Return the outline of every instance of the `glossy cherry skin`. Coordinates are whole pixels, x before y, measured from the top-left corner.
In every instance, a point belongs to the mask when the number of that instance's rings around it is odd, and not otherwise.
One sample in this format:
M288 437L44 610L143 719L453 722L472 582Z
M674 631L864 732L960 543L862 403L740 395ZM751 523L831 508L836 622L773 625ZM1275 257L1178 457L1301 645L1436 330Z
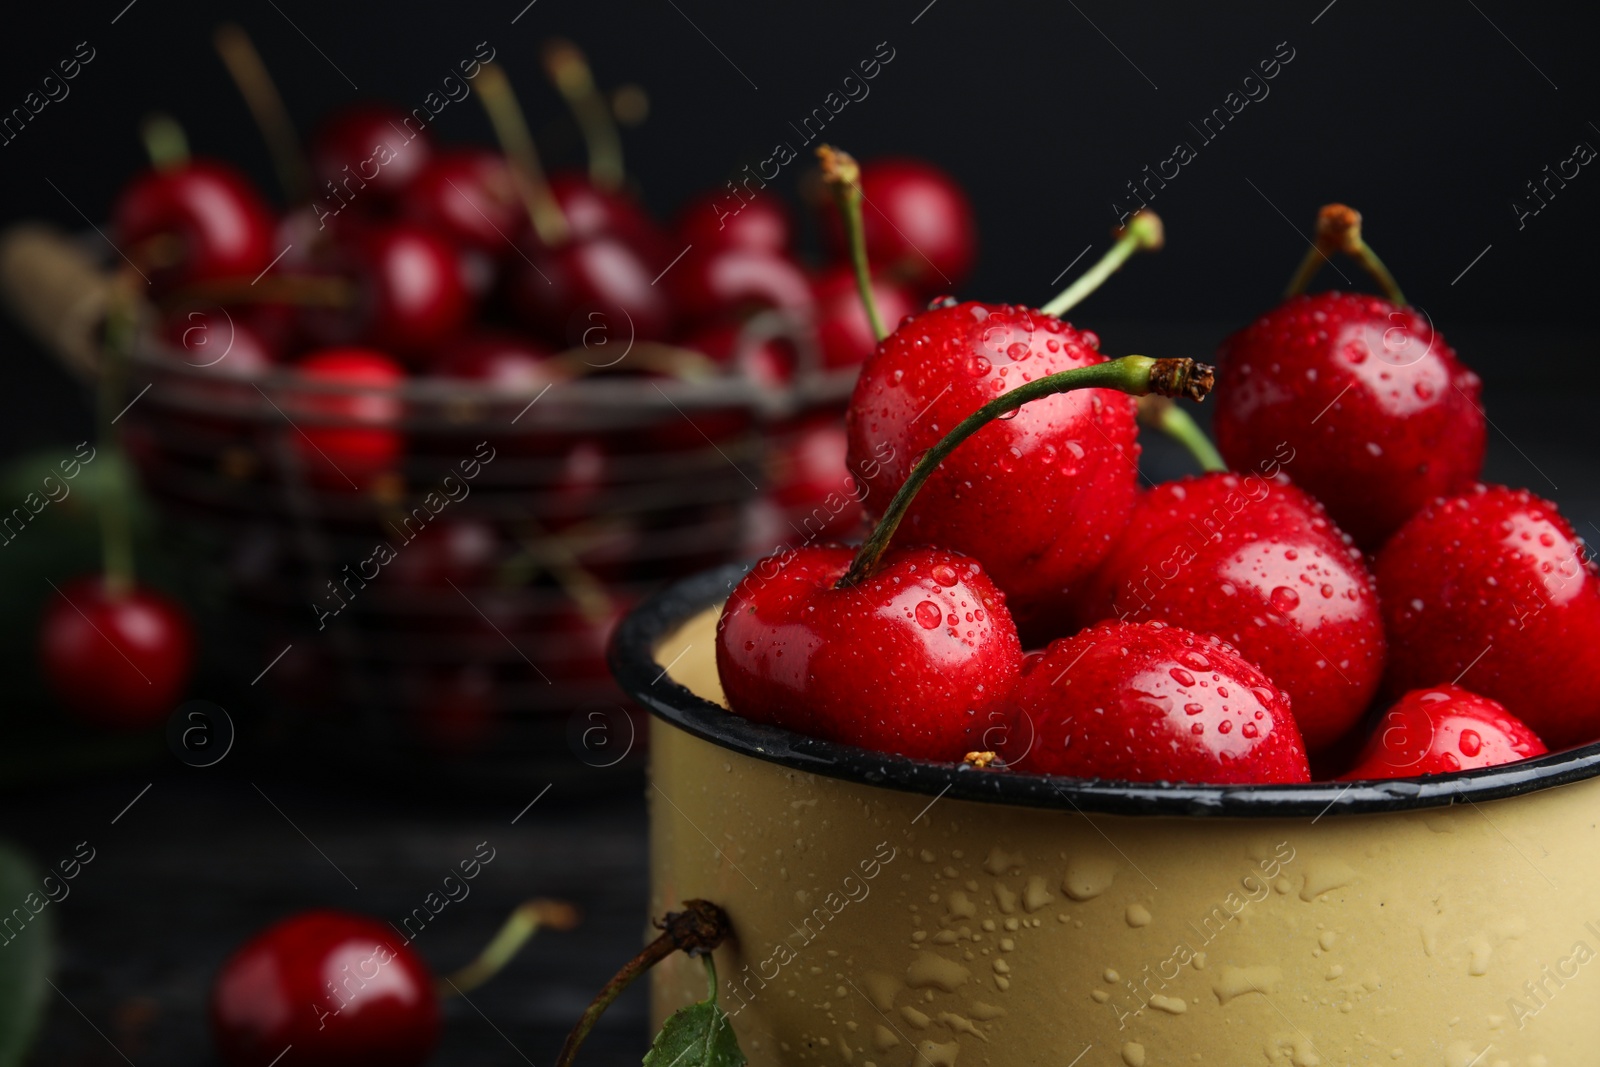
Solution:
M419 1067L429 1058L439 1038L440 1014L430 971L394 928L385 923L339 911L320 909L302 912L266 928L235 951L223 965L212 986L209 1009L212 1030L220 1058L227 1067L266 1067L292 1045L294 1061L307 1067L341 1067L354 1063L381 1063L389 1067Z
M1361 555L1329 519L1320 504L1283 478L1210 474L1158 486L1139 497L1127 527L1084 593L1084 619L1161 620L1193 631L1218 635L1269 675L1292 698L1295 717L1307 749L1314 755L1347 734L1364 713L1381 681L1387 648L1375 583Z
M602 236L614 237L633 247L657 271L681 250L681 246L669 250L670 244L662 230L640 204L625 192L604 190L592 184L585 174L565 170L550 176L551 191L567 222L570 240L579 241Z
M828 368L852 367L864 363L874 352L878 343L861 302L853 271L847 265L824 269L815 280L816 324L823 365ZM880 277L872 279L871 289L881 322L888 330L923 307L910 288L886 278Z
M901 524L899 536L912 543L938 544L975 557L1008 598L1008 605L1029 644L1041 644L1057 633L1079 585L1107 555L1126 524L1136 495L1138 449L1132 397L1109 390L1081 390L1033 401L1011 417L991 422L956 449L927 481ZM847 413L850 467L866 490L865 505L870 518L881 514L918 458L968 415L1007 390L1040 376L1103 361L1098 338L1033 309L967 302L925 311L897 327L862 368Z
M786 337L769 335L745 337L745 323L723 322L700 328L683 341L685 347L702 353L723 366L736 369L757 384L767 389L778 390L786 387L794 380L798 359L793 342Z
M458 249L434 231L414 224L400 223L375 228L365 234L356 247L357 277L365 289L361 335L368 344L408 354L425 363L434 348L456 335L471 319L474 309Z
M1429 505L1399 530L1376 558L1376 574L1391 649L1384 689L1393 694L1445 683L1458 683L1501 704L1556 749L1600 739L1600 568L1555 506L1524 490L1477 486L1465 494Z
M396 392L406 376L400 366L381 352L360 348L331 348L308 355L297 367L299 376L309 382L346 387L350 392L290 391L285 411L298 425L288 430L288 440L298 453L306 477L314 486L345 492L365 491L376 477L392 469L402 456L403 439L398 426L403 406Z
M432 136L425 128L419 130L412 115L386 104L362 103L341 109L323 123L312 138L310 156L317 186L315 193L332 211L345 202L359 215L380 214L392 209L402 191L423 172L435 153Z
M516 243L529 223L510 168L502 155L484 149L462 148L443 151L429 160L402 196L402 212L410 219L437 230L464 247L472 248L498 260L517 257Z
M680 210L675 228L681 244L704 250L736 248L786 255L793 249L794 220L785 203L775 195L759 196L747 202L724 190L712 190L694 198Z
M552 355L548 347L521 334L486 330L461 338L446 346L441 359L434 368L435 373L448 377L481 382L510 392L541 389L557 377L549 362Z
M163 330L175 358L192 367L217 375L255 377L267 374L280 360L280 349L243 309L227 309L211 307L179 312L166 319Z
M559 348L583 347L592 330L603 330L608 345L623 345L630 338L636 341L665 339L673 333L675 322L674 309L665 285L652 285L658 274L635 248L620 238L607 235L573 241L553 250L535 252L534 266L526 263L512 269L509 296L514 313Z
M874 267L907 281L926 295L951 291L967 279L976 258L977 238L973 209L964 191L949 175L931 164L915 159L884 158L861 165L862 215L869 260ZM824 235L841 260L848 254L843 225L836 207L830 203L824 213Z
M812 289L803 269L790 259L766 251L733 248L690 252L665 275L683 318L696 323L743 318L766 310L777 309L801 316L810 315L814 304Z
M136 588L119 597L108 597L103 576L93 575L65 584L45 609L39 636L40 667L52 691L75 715L97 725L122 728L145 728L162 722L176 709L191 675L195 654L195 637L183 607L150 589Z
M1086 778L1225 784L1303 783L1311 780L1307 757L1286 696L1260 670L1219 639L1155 621L1139 623L1108 621L1061 640L1028 657L1011 700L1010 718L988 732L988 739L1012 770Z
M1480 406L1481 380L1461 362L1422 312L1369 295L1329 292L1289 299L1225 341L1220 350L1214 426L1218 447L1233 469L1253 470L1287 443L1298 456L1291 473L1296 483L1323 502L1337 523L1365 549L1374 551L1411 515L1438 496L1462 492L1477 479L1486 448L1485 418Z
M1341 778L1347 780L1400 778L1457 772L1504 764L1545 754L1548 748L1528 726L1508 713L1501 704L1454 685L1446 684L1408 692L1383 715L1365 745L1355 766Z
M385 573L391 574L396 584L417 588L435 588L449 590L452 584L465 591L492 581L494 566L500 557L500 540L494 527L485 521L469 518L437 520L416 534L405 531L412 540L394 539L397 555L385 568Z
M853 549L830 546L805 548L765 558L738 584L723 610L717 636L717 665L729 707L737 714L814 737L922 759L955 761L969 751L989 709L1008 695L1019 670L1020 645L1003 598L974 560L930 547L889 551L874 574L852 588L833 588L851 564Z
M282 249L274 243L276 222L272 211L246 177L226 163L193 158L170 169L151 169L138 175L124 187L111 211L118 241L160 292L199 281L227 278L253 279Z

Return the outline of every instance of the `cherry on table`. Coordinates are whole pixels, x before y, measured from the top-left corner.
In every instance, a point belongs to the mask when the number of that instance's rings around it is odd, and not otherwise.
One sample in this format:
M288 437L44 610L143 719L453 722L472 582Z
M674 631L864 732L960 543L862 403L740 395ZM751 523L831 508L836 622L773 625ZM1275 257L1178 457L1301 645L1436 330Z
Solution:
M227 1067L267 1067L292 1046L294 1062L305 1067L342 1067L354 1063L381 1063L389 1067L421 1067L438 1043L441 1017L432 974L403 937L387 924L342 911L319 909L298 913L263 930L234 953L222 966L211 989L209 1013L218 1053Z
M1455 685L1446 684L1409 691L1390 707L1378 721L1355 765L1340 778L1347 780L1400 778L1478 769L1522 760L1547 753L1547 747L1527 725L1514 717L1501 704Z
M53 693L77 716L96 725L120 728L144 728L163 722L177 706L189 680L195 656L195 636L186 612L179 604L153 590L141 587L111 588L103 575L89 575L67 583L47 605L39 630L40 666Z
M986 722L992 747L1012 770L1086 778L1226 784L1306 783L1311 772L1287 696L1258 668L1218 638L1159 622L1107 621L1056 642L1027 658L1008 708Z

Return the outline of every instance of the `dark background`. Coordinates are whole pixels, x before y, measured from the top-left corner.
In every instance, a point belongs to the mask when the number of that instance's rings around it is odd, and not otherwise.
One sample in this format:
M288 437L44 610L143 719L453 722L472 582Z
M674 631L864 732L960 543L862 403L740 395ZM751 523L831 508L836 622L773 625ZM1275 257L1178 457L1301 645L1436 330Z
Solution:
M62 102L50 104L0 156L0 216L49 219L78 231L105 216L117 187L144 161L136 124L152 108L177 115L197 152L230 158L272 189L268 158L209 41L216 22L236 19L254 35L304 132L328 109L370 95L413 107L484 40L515 79L550 163L576 160L577 140L536 65L539 41L559 33L585 46L603 86L633 80L650 92L651 118L627 136L630 168L658 215L795 135L791 128L886 40L895 58L825 134L863 158L898 152L928 157L958 176L975 200L983 240L978 273L963 295L1039 304L1086 244L1103 250L1128 182L1187 140L1199 153L1150 203L1166 220L1168 248L1134 263L1073 317L1102 331L1110 350L1205 355L1224 332L1271 305L1305 248L1316 206L1340 198L1364 211L1367 233L1408 292L1485 379L1492 445L1487 475L1555 498L1582 534L1600 532L1600 487L1591 464L1594 241L1600 234L1600 175L1586 168L1520 230L1512 201L1580 141L1600 146L1592 36L1576 5L1301 0L1247 5L933 2L740 4L719 0L336 4L286 0L205 5L101 0L9 10L0 39L0 112L13 107L84 40L97 51ZM438 967L463 963L515 901L534 894L565 895L590 911L582 931L538 942L498 983L449 1010L443 1063L546 1063L589 994L638 942L645 921L643 781L635 771L530 774L516 797L394 780L361 762L238 758L210 773L183 767L159 754L135 769L65 775L38 769L0 797L0 829L49 863L88 838L101 852L55 915L64 941L38 1063L210 1063L202 1015L207 980L229 948L274 916L322 903L383 915L404 913L480 839L501 848L475 896L417 947ZM1 325L0 456L90 436L88 401L78 386L8 324ZM1202 145L1192 128L1284 41L1295 56L1213 143ZM643 999L633 995L601 1029L586 1061L633 1063L644 1049ZM471 101L447 108L433 128L441 140L487 141L482 111ZM51 709L7 701L6 717L49 715ZM558 785L513 827L521 806L557 777ZM109 820L149 782L153 788L114 827ZM791 191L810 161L800 160L777 181Z

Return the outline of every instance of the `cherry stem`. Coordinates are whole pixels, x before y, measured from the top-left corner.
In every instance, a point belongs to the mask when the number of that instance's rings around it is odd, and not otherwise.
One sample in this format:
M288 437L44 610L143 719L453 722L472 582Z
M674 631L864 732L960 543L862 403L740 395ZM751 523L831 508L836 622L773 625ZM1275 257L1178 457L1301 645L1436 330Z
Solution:
M575 44L563 39L552 39L543 46L543 61L547 74L568 105L578 126L588 153L590 178L594 185L605 190L621 189L625 179L621 138L607 102L597 87L585 55Z
M655 925L664 932L617 972L590 1004L566 1040L553 1067L570 1067L581 1045L605 1010L637 978L657 963L680 950L692 956L708 956L731 932L731 924L722 908L706 900L685 901L683 911L669 913ZM716 991L713 983L712 994L714 999ZM708 970L708 974L714 976L714 970Z
M321 307L344 308L352 306L357 298L357 285L347 278L324 275L270 274L249 282L241 278L214 279L190 284L164 300L164 304L181 304L187 302L218 304L286 304L298 307Z
M141 125L141 136L152 164L159 171L171 171L185 164L191 158L186 136L182 127L172 116L162 113L155 113L146 117Z
M108 599L119 600L131 593L135 584L135 559L132 545L131 510L127 481L128 473L120 446L119 432L115 424L125 376L126 361L138 334L139 306L131 273L124 271L114 280L108 298L104 352L97 384L96 403L97 432L102 448L110 454L105 476L109 480L103 491L99 510L104 588Z
M852 265L859 295L875 337L880 341L888 335L876 305L871 286L870 266L867 253L861 204L863 197L859 184L860 167L851 155L828 145L821 145L815 151L821 163L823 181L831 190L843 219L849 241Z
M437 991L440 996L463 995L477 988L492 978L516 955L531 936L542 927L558 930L571 930L579 921L579 914L573 906L564 902L545 899L534 899L517 907L491 941L472 962L440 980Z
M1297 269L1286 290L1285 297L1293 297L1304 292L1324 262L1329 261L1329 253L1343 252L1356 260L1381 289L1391 302L1402 307L1407 305L1404 295L1388 268L1362 237L1360 212L1344 204L1332 203L1319 209L1315 241Z
M485 64L478 75L479 98L492 124L498 141L511 166L531 222L540 241L548 247L556 247L565 243L570 235L570 227L548 183L525 118L508 78L497 64Z
M1138 418L1141 423L1159 430L1179 443L1186 449L1205 472L1226 472L1227 464L1205 432L1189 413L1169 398L1152 394L1141 397L1138 402Z
M1214 385L1214 368L1187 358L1154 358L1133 355L1051 374L1014 388L967 416L918 460L835 588L844 589L865 580L874 572L900 522L922 486L952 451L988 423L1039 398L1086 388L1110 389L1136 396L1151 394L1202 401Z
M298 136L281 95L264 62L247 32L237 24L227 22L216 29L213 36L214 46L246 104L271 155L281 189L290 204L299 204L309 199L310 173Z
M1159 217L1150 209L1143 209L1133 215L1125 226L1116 231L1116 241L1100 260L1064 290L1040 309L1044 313L1059 317L1089 296L1136 252L1142 250L1158 251L1164 244L1164 228Z

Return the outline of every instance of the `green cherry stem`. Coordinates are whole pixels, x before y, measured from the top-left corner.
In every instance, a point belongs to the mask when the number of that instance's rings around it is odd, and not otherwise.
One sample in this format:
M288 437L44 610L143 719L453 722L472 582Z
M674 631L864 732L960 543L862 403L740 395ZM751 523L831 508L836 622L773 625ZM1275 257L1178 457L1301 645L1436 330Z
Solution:
M540 241L549 248L565 244L571 234L568 222L547 181L536 147L525 118L508 78L498 65L491 63L483 66L478 75L479 99L489 118L497 139L510 164L531 222Z
M703 900L688 900L680 912L670 912L655 925L663 932L620 969L593 1000L567 1038L555 1061L554 1067L570 1067L580 1047L602 1014L633 981L663 959L680 949L692 956L708 956L731 932L731 925L725 912L716 904Z
M1175 440L1185 448L1205 472L1224 472L1228 469L1225 461L1204 431L1188 412L1169 398L1152 394L1138 398L1138 418L1141 423L1156 429Z
M145 118L141 125L141 136L152 164L159 171L170 171L186 163L191 155L183 127L172 116L162 113L153 113Z
M607 101L597 88L591 69L582 51L571 42L563 39L552 39L543 46L542 57L547 74L567 104L579 129L587 151L589 175L595 187L610 191L621 189L625 179L621 138Z
M310 171L299 138L282 97L267 67L246 31L237 24L227 23L218 27L213 34L213 44L245 102L269 150L281 189L291 204L304 203L310 199Z
M952 451L988 423L1039 398L1086 388L1114 389L1137 397L1149 394L1203 400L1214 384L1214 368L1187 358L1154 358L1132 355L1117 359L1063 371L1028 382L987 403L957 424L947 435L920 457L835 588L848 588L868 578L876 568L901 521L921 487Z
M524 903L514 911L484 950L470 963L440 980L437 991L441 997L464 995L485 983L501 970L520 950L529 938L542 927L558 930L571 930L578 922L578 911L566 902L542 899L535 899Z
M115 425L125 377L126 362L138 332L139 306L131 273L125 270L113 281L107 313L104 350L96 392L97 435L110 460L105 468L109 482L101 496L99 511L105 591L109 599L121 599L133 590L135 579L129 476L120 446L119 433Z
M1332 203L1319 209L1315 242L1301 262L1284 294L1288 298L1303 293L1331 252L1343 252L1356 260L1381 289L1391 302L1403 308L1407 304L1404 295L1390 271L1361 235L1361 213L1344 204Z
M1057 296L1040 308L1044 313L1059 317L1089 296L1136 252L1140 250L1158 251L1164 243L1164 230L1160 218L1152 211L1144 208L1132 216L1126 225L1118 229L1115 243L1094 265Z
M875 337L880 341L888 335L873 297L862 214L859 164L847 153L828 145L821 145L815 150L821 164L823 181L831 190L844 222L849 240L852 264L859 295Z

